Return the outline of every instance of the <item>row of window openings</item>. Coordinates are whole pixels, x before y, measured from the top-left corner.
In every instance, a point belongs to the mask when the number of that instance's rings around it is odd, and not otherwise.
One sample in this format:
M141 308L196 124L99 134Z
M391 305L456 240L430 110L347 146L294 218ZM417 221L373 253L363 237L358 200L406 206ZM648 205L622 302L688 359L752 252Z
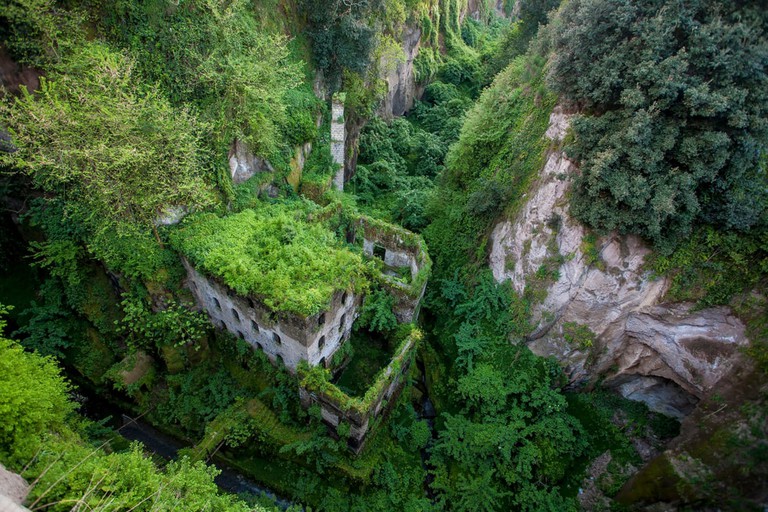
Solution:
M344 328L346 318L346 314L342 314L338 328L339 332L342 332ZM238 323L241 321L240 316L236 309L232 308L231 311L232 315ZM257 333L260 331L258 324L255 321L251 320L251 326L253 331ZM322 313L318 319L318 324L322 326L325 322L325 313ZM221 307L220 303L217 298L214 297L213 300L218 310L221 311ZM281 343L279 337L275 332L274 336L277 343ZM342 297L342 301L345 302L346 300L346 292Z
M272 333L273 340L276 344L281 345L282 343L281 337L276 333ZM251 321L252 327L255 332L259 332L259 328L257 324L253 321ZM223 329L227 329L226 323L222 319L220 322L220 327ZM246 339L242 331L237 331L240 339Z
M318 349L320 350L324 349L326 338L323 334L320 338L318 342ZM273 340L276 344L281 345L282 343L281 337L277 333L273 333ZM251 320L252 327L255 332L259 332L259 328L257 323ZM226 329L227 327L223 319L220 323L221 329ZM245 337L242 331L238 331L238 335L240 339L244 339ZM344 315L342 315L342 323L340 326L340 330L343 328ZM257 343L260 349L261 345Z

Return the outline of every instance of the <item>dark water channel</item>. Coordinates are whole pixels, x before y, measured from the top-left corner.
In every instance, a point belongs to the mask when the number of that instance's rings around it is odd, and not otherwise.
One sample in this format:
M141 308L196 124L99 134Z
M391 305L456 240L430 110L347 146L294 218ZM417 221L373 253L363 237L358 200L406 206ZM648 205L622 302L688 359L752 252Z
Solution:
M86 390L81 387L79 391L81 395L78 401L82 402L81 412L86 416L95 421L101 421L106 417L112 417L111 425L125 440L141 442L147 451L169 461L177 458L179 450L190 445L160 431L141 419L132 417L109 400L100 396L88 395ZM275 505L283 511L295 505L288 500L278 496L275 492L247 478L242 474L221 461L215 457L208 463L216 467L220 472L215 481L219 488L228 493L264 496L273 501Z
M432 445L437 437L437 432L435 428L435 419L437 415L434 405L430 398L429 392L429 388L426 381L426 371L424 361L417 358L416 363L421 378L413 384L421 393L421 398L419 403L414 405L418 418L426 420L430 430L431 438L426 447L421 450L422 467L428 472L434 468L430 461L429 449ZM427 473L424 484L424 489L426 494L429 499L434 500L435 496L431 486L435 476L431 473Z

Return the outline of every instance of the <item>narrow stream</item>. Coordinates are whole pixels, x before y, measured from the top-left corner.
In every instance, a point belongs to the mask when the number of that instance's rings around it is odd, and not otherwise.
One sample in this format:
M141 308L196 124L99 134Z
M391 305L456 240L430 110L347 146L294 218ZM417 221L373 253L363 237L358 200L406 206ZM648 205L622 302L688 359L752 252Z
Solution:
M416 364L420 374L420 380L413 385L422 393L421 401L416 408L417 415L422 419L426 420L430 430L431 438L426 447L421 450L422 467L427 471L434 469L430 462L429 450L437 436L437 432L435 426L436 410L433 403L430 398L428 386L426 382L426 375L425 366L423 360L416 358ZM424 491L429 499L434 500L435 496L431 486L434 476L428 472L424 482Z
M177 458L179 450L190 445L160 431L141 419L132 418L113 403L102 397L82 394L84 389L80 388L78 397L83 404L81 412L93 420L101 420L106 416L112 415L113 418L120 418L113 422L113 426L122 437L130 441L140 441L144 446L146 451L157 455L169 461ZM295 505L288 500L280 497L273 491L247 478L242 474L214 457L209 463L219 470L220 474L215 478L215 482L219 488L226 492L234 494L242 494L263 495L272 500L276 506L282 510L286 510Z

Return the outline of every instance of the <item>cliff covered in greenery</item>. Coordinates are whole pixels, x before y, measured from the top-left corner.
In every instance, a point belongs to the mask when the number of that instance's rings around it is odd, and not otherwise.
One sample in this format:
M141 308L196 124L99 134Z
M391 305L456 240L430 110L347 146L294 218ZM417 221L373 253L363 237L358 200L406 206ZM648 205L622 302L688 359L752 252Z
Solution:
M1 462L35 483L26 505L48 509L253 510L273 507L262 498L221 494L206 461L224 462L293 504L317 510L591 510L668 503L675 507L749 509L764 505L766 380L765 288L768 256L766 183L766 15L757 2L580 0L499 2L455 0L75 1L19 0L0 7L3 95L0 105L0 196L5 207L0 224L0 303L13 305L0 347ZM299 377L209 321L187 286L181 255L244 295L257 294L273 309L316 314L338 289L369 290L352 338L333 358L339 373L302 369L319 387L341 389L368 364L404 373L405 388L377 405L387 412L372 420L370 438L358 456L348 451L349 422L330 429L319 406L303 408ZM648 305L689 319L717 308L727 325L740 327L740 347L726 354L710 350L711 323L690 344L704 370L731 368L720 381L686 380L699 393L682 423L617 394L617 375L660 376L637 368L661 368L646 352L633 367L598 327L614 325L606 312L591 328L589 313L613 303L625 327L629 313L658 327L660 340L672 339L674 322ZM422 236L433 263L419 318L419 345L413 364L385 364L413 326L397 326L393 298L378 289L348 233L360 214L408 228ZM101 399L181 440L188 447L162 468L119 436L120 423L100 416L84 421L70 397L77 386L85 402ZM580 294L579 308L550 309L559 285L600 279L637 292L629 276L657 291L651 304L627 304L614 291ZM331 190L330 122L345 126L344 193ZM344 204L330 224L308 221L323 205ZM536 342L558 337L553 357L539 357ZM344 118L330 120L330 98L344 102ZM379 264L393 283L406 278L397 268ZM559 192L552 204L536 200L547 186ZM682 356L667 365L695 375Z

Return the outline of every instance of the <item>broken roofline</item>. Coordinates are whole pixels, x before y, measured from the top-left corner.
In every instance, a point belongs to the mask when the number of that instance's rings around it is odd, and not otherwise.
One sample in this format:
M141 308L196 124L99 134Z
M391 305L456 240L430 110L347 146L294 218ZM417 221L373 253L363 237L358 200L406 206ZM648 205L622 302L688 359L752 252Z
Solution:
M361 239L365 255L372 258L374 245L383 246L386 250L406 254L412 258L407 265L390 265L394 268L411 266L411 278L408 283L403 283L383 273L380 276L384 285L397 295L405 294L415 299L421 297L431 272L432 262L428 252L426 244L421 236L400 226L367 216L350 210L337 201L316 212L311 213L307 216L309 222L331 222L336 215L340 217L337 224L331 226L332 229L341 227L343 221L347 220L347 239L357 240Z

